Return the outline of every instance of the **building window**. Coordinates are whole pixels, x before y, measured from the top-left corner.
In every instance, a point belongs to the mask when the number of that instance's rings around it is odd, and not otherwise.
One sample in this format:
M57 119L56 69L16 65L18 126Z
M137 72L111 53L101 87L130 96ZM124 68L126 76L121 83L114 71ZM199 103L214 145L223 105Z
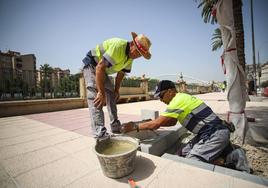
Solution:
M22 59L20 58L16 58L17 63L18 62L22 62Z
M21 69L22 68L22 64L21 63L17 63L16 66L16 68Z

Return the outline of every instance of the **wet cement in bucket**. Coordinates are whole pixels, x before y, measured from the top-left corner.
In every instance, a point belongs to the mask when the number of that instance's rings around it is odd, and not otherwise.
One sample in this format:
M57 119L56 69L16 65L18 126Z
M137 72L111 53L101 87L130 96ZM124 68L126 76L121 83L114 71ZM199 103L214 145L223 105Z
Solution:
M105 147L102 147L99 152L100 154L107 155L113 155L122 154L130 151L137 147L136 146L136 145L128 141L120 140L112 140L106 144Z
M103 172L105 176L112 178L120 178L130 174L134 170L135 166L135 162L136 154L138 147L138 141L130 137L120 136L115 136L117 137L112 137L108 139L100 141L98 141L95 147L95 150L99 161Z

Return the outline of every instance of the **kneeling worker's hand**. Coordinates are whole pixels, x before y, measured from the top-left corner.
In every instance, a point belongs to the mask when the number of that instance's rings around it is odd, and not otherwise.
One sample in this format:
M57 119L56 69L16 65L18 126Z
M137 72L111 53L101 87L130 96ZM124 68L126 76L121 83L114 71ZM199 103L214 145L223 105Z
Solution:
M129 121L131 122L123 123L121 127L121 128L120 132L121 130L121 133L126 133L132 131L137 130L137 124L135 122Z

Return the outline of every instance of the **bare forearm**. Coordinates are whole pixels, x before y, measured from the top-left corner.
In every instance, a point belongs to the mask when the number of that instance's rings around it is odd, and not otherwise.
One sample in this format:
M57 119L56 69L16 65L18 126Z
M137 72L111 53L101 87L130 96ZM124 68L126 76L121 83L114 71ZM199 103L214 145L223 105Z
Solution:
M139 126L138 124L139 130L154 130L158 129L161 125L155 120L153 120L151 121L139 124Z
M138 125L140 130L147 130L147 129L151 130L155 130L159 128L161 127L159 126L174 126L177 122L178 121L174 118L169 118L162 116L160 116L156 119L148 122L142 123Z
M176 124L177 120L178 119L172 118L161 116L158 117L158 118L154 120L141 123L136 122L130 122L123 124L121 128L121 132L125 133L128 132L136 130L155 130L159 128L161 126L172 126Z
M103 94L105 93L104 83L105 73L105 66L103 60L101 60L96 67L96 84L98 91L99 92Z
M123 71L119 71L121 72L118 72L115 80L115 91L118 91L118 93L121 85L121 83L124 77L125 73Z

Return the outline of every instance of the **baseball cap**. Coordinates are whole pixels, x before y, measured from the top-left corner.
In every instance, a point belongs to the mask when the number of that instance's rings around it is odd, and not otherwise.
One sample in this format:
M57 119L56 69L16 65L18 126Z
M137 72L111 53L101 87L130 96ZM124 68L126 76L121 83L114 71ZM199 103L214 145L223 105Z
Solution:
M174 88L176 88L174 83L172 81L168 80L164 80L160 81L156 87L155 93L154 96L155 98L159 98L160 94L162 91Z

